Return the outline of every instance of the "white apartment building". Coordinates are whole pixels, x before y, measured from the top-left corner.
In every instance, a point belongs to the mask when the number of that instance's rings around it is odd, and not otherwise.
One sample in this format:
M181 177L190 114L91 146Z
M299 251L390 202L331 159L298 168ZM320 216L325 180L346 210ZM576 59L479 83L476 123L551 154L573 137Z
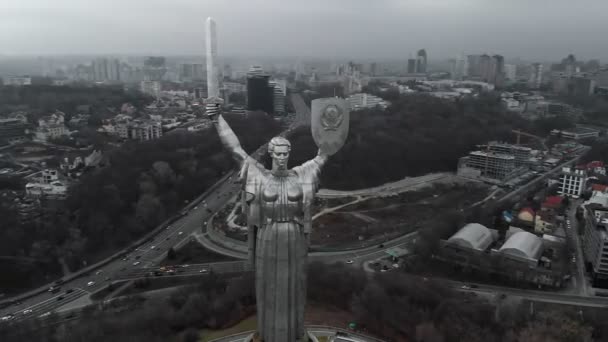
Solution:
M3 79L3 81L4 85L19 86L31 85L31 77L27 76L9 76Z
M348 96L346 100L351 110L356 110L368 108L374 108L378 106L385 110L388 106L388 103L381 98L370 94L364 93L359 93Z
M46 142L53 139L69 134L69 131L65 125L64 113L58 111L50 115L43 117L38 120L38 127L34 133L34 138L39 141Z
M587 175L585 170L576 169L569 167L562 168L562 169L559 181L559 187L558 192L560 195L569 196L576 198L579 198L585 188L586 179Z
M139 122L136 121L131 123L128 127L128 138L134 140L145 141L157 139L162 136L162 126L160 122L151 121Z

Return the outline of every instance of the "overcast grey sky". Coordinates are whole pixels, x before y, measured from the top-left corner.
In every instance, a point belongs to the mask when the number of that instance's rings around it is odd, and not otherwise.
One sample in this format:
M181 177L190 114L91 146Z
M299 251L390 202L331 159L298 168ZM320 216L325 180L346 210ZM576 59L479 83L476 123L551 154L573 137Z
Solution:
M522 57L528 59L558 59L573 52L581 59L608 59L608 45L605 38L608 31L608 0L274 0L0 0L0 53L9 54L202 54L204 50L204 20L210 15L218 21L219 55L298 56L397 58L404 57L422 47L426 48L430 58L452 57L461 51L467 53L499 53L508 57Z

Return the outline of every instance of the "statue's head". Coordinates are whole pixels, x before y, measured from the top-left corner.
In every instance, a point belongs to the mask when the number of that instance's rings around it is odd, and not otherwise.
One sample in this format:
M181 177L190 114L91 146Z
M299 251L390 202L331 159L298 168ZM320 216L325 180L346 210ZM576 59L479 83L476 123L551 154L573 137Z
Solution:
M273 161L272 170L286 170L288 162L291 146L290 142L286 139L282 137L275 137L271 139L268 145L268 151Z

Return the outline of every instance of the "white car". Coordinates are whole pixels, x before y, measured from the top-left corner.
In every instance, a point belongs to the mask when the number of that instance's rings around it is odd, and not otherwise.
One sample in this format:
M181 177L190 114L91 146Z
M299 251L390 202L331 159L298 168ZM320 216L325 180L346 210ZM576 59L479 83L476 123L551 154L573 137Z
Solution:
M155 246L151 246L150 249L155 249L157 247Z
M15 317L11 314L9 314L0 318L1 321L7 321L12 319Z
M91 281L87 283L87 286L90 287L96 284L94 283L96 282Z
M133 266L136 266L140 264L140 263L141 262L137 261L133 263Z
M204 269L206 268L199 270L199 273L204 273L208 272L208 269Z
M355 262L352 260L348 260L347 259L346 264L352 264Z
M103 271L104 270L100 270L95 273L96 275L100 275Z
M32 311L31 309L27 309L22 312L23 315L27 315L33 312Z
M198 208L198 206L196 206L195 205L194 210L197 210Z
M184 233L181 231L177 233L179 234L177 235L182 235Z
M52 312L48 312L44 313L38 317L41 318L46 317L50 315L51 313Z

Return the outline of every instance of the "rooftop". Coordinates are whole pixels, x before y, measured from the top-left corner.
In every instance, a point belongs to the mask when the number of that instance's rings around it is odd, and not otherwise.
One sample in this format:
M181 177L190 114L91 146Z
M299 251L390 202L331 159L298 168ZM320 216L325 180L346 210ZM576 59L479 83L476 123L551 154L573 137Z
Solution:
M492 232L486 227L480 224L476 223L469 223L459 230L458 232L448 239L448 242L458 245L462 247L473 249L481 251L485 250L491 245L494 240Z

